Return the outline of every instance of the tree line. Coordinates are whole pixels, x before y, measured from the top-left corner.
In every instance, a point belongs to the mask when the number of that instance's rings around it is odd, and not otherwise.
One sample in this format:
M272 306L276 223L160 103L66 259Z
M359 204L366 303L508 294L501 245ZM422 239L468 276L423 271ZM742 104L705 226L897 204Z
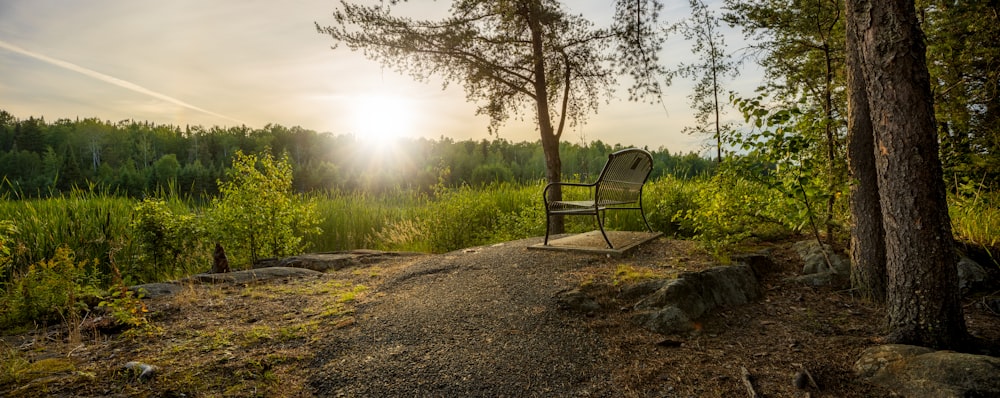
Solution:
M297 192L336 190L374 192L392 189L428 190L439 183L445 186L480 185L495 182L533 182L545 177L545 159L539 142L511 142L502 138L458 141L451 139L401 138L398 142L373 144L350 135L336 135L274 124L255 129L244 126L226 127L178 126L126 120L115 122L89 118L48 122L42 117L18 118L0 109L0 174L4 179L0 191L8 197L45 197L80 188L95 187L131 197L149 196L158 190L171 190L184 196L205 199L218 195L218 181L223 180L234 153L288 155L293 167L293 186ZM624 146L595 141L588 143L561 143L565 175L569 178L596 178L609 153ZM653 178L666 175L688 178L712 173L714 164L695 153L671 153L666 147L652 150L656 164Z

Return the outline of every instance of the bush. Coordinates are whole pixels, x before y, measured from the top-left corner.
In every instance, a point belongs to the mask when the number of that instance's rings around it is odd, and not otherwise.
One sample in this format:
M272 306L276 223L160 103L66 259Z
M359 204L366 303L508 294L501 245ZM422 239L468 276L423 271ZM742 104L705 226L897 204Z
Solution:
M95 281L85 273L87 261L77 262L71 250L63 245L56 250L55 256L51 259L31 265L24 274L15 276L4 293L0 305L3 310L2 324L6 328L32 322L48 324L75 317L89 308L80 299L85 296L99 296Z
M129 284L145 283L173 278L199 271L209 264L211 250L207 241L207 236L202 219L191 214L178 214L170 208L166 202L160 199L145 199L134 207L134 215L132 226L134 237L141 249L139 254L126 269L124 281Z
M695 232L694 237L706 244L710 250L718 252L728 246L752 237L771 239L799 231L806 221L805 216L792 200L788 199L761 183L742 178L734 173L724 170L713 177L699 188L693 197L696 204L696 208L687 210L677 218L685 228L690 228Z
M681 237L693 237L696 233L696 227L691 219L684 216L699 208L697 197L702 186L709 183L708 181L698 180L682 180L669 176L648 183L644 189L644 205L650 225L654 230L662 232L667 235Z
M292 168L287 155L276 161L267 150L261 155L246 155L238 150L234 155L231 169L227 170L227 180L219 183L221 197L214 199L209 213L211 234L218 241L224 244L236 264L249 265L264 257L280 257L300 252L307 247L303 235L320 233L314 201L301 196L295 195L292 190Z

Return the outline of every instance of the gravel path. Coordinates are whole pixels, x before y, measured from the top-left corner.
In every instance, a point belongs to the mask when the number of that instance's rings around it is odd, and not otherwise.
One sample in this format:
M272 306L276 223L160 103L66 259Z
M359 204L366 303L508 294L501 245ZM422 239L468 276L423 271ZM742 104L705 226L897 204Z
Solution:
M555 297L558 292L579 284L566 273L585 263L598 261L592 256L543 251L526 250L527 245L538 243L539 239L528 239L487 247L483 247L423 258L373 292L376 299L360 305L356 316L357 322L343 338L326 343L317 355L316 372L309 382L317 396L440 396L444 397L509 396L613 396L612 387L601 338L577 315L558 309Z

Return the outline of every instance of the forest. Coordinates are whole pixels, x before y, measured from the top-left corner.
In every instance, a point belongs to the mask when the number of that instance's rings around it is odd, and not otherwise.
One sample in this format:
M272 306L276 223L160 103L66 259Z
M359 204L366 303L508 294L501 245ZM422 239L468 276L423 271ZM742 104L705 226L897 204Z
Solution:
M127 120L115 122L94 119L45 121L43 117L30 116L21 119L0 109L0 166L5 180L0 193L10 198L50 197L90 187L128 197L140 198L154 192L171 189L178 195L195 199L208 199L219 193L216 182L223 177L234 152L288 154L293 170L293 185L296 193L321 192L331 190L374 193L397 189L427 190L440 183L452 187L464 185L480 186L497 182L530 182L542 179L546 172L539 143L515 143L499 138L457 142L445 137L435 140L402 138L397 142L378 146L350 135L337 136L305 129L271 124L257 130L245 126L233 127L172 126ZM583 178L599 173L608 153L623 147L597 141L583 144L564 143L560 149L565 160L566 174ZM695 154L671 153L666 147L652 150L656 164L652 178L667 175L687 178L711 173L716 164Z
M255 260L308 250L326 251L362 248L443 252L466 247L541 235L545 227L540 196L546 180L588 181L596 177L609 153L630 143L559 142L561 127L550 125L540 141L513 143L484 131L480 141L409 139L373 150L364 140L272 124L259 128L243 126L175 126L135 120L105 121L93 118L46 120L44 115L14 115L0 110L0 290L1 326L7 328L65 319L81 295L108 296L124 285L160 281L209 269L213 244L219 242L230 252L234 268L249 268ZM699 82L689 100L699 123L688 132L708 136L715 144L713 158L652 148L655 165L643 198L654 228L672 236L698 240L722 259L734 244L806 234L843 249L851 238L849 143L847 23L842 1L726 0L721 15L692 3L692 18L667 29L703 43L691 47L699 62L679 68L664 67L658 72ZM919 0L917 18L924 34L937 141L952 230L957 240L996 250L1000 226L1000 66L1000 23L995 2L959 2ZM754 43L748 50L765 73L765 81L756 93L731 93L727 88L744 60L708 28L722 22L739 29ZM591 220L567 221L567 232L592 229ZM636 228L631 217L611 218L610 228ZM340 41L352 38L335 27L324 31ZM553 177L552 151L562 163Z

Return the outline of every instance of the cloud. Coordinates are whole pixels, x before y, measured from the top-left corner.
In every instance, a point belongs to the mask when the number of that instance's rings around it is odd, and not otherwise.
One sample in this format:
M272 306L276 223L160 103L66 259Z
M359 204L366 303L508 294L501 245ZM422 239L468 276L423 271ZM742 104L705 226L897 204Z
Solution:
M241 124L247 124L240 120L208 110L202 108L188 103L181 100L146 88L139 85L80 66L73 63L54 58L19 47L2 40L0 40L0 48L45 62L95 79L167 102L189 109L209 115L232 121Z

